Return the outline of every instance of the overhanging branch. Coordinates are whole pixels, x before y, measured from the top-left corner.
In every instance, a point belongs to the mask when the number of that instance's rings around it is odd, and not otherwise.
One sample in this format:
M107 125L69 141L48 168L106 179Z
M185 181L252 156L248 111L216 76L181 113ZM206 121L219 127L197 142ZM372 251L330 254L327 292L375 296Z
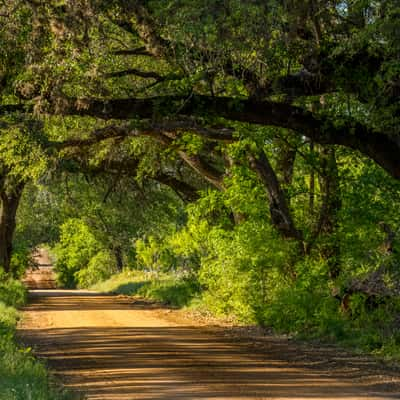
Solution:
M218 116L229 120L255 124L289 129L307 137L320 144L327 144L342 145L359 151L375 161L395 178L400 180L400 142L380 132L376 132L365 125L355 121L348 121L339 126L327 117L320 117L299 107L277 102L266 102L225 97L215 97L200 95L194 95L189 98L174 96L164 96L142 99L131 98L125 99L115 99L107 101L92 99L81 100L77 102L71 99L69 105L60 110L61 113L73 115L87 115L103 119L120 119L124 120L140 118L153 119L158 117L175 115L194 116Z
M323 144L341 145L359 151L373 160L395 178L400 180L400 141L381 132L378 132L359 122L349 120L340 125L328 117L321 117L296 106L277 102L266 102L226 97L215 97L200 95L193 95L189 98L178 96L161 96L143 99L133 98L104 100L96 99L72 99L62 102L63 107L49 112L70 115L90 116L105 120L117 119L122 120L140 119L153 120L174 116L178 119L182 116L186 117L222 117L229 120L261 125L285 128L312 139L316 143ZM27 111L29 107L22 105L8 105L0 107L0 113L15 111Z

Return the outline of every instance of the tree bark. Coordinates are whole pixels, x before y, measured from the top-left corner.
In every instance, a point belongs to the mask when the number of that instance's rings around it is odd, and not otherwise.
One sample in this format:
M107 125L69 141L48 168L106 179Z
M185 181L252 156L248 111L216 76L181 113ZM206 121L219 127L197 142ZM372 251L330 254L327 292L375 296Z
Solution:
M292 182L294 170L294 166L296 159L297 152L297 148L293 147L282 141L278 140L277 142L278 146L277 151L277 164L276 168L277 176L282 186L282 189L286 197L287 203L290 207L291 197L290 199L289 187Z
M11 267L11 260L13 248L13 238L16 225L16 215L18 207L22 194L24 186L24 183L19 183L11 190L6 190L3 188L0 192L0 265L7 274L12 274Z
M296 133L307 137L316 143L323 145L341 145L359 151L376 162L396 179L400 179L400 141L382 132L378 132L357 121L351 121L339 126L329 118L316 115L299 107L277 102L271 102L250 100L243 100L226 97L215 97L200 95L194 95L189 98L174 96L162 96L144 99L131 98L127 99L100 100L96 99L70 99L59 109L52 111L59 114L90 116L106 120L113 119L127 120L137 118L151 119L168 115L182 115L189 116L216 115L230 120L268 126L275 126L291 130Z
M321 145L341 145L358 151L373 160L396 179L400 180L400 141L395 137L383 132L378 132L359 122L351 120L339 126L330 118L316 115L301 108L284 103L249 100L241 100L236 98L193 95L189 98L181 96L162 96L144 99L131 98L106 100L92 99L65 99L49 113L89 116L106 120L116 119L125 120L140 118L145 119L154 119L158 117L176 115L192 116L215 115L230 120L268 126L275 126L291 130ZM26 105L5 105L0 107L0 114L8 112L10 107L16 110L31 112L33 107ZM136 136L141 134L141 129L137 129ZM149 134L145 129L144 134Z
M123 268L123 257L122 250L121 246L116 245L113 249L114 254L116 262L116 266L118 271L121 272Z
M259 177L265 188L268 196L272 224L285 239L294 239L303 244L303 235L301 231L297 229L293 220L287 201L285 194L280 185L277 176L263 150L256 156L258 157L250 156L250 165Z
M322 200L319 217L316 228L313 235L315 240L318 236L322 236L323 240L321 247L321 254L327 260L329 271L329 275L331 279L336 279L340 274L340 264L339 260L340 254L340 246L336 238L332 237L338 226L338 213L341 207L341 201L339 187L339 179L335 151L332 147L321 149L321 168L319 180L321 190Z
M315 170L313 164L311 167L309 185L309 209L311 218L314 214L315 194ZM314 155L314 144L311 140L310 145L310 153Z

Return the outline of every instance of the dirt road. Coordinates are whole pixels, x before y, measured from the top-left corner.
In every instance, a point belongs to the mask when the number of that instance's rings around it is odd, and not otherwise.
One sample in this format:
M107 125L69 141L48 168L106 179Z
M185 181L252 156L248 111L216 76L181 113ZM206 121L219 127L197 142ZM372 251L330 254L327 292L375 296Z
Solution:
M284 339L266 337L256 340L236 337L225 329L216 327L198 327L196 321L178 319L174 312L144 301L86 292L73 292L58 290L48 291L32 291L30 305L26 308L19 333L25 343L34 347L37 355L44 358L67 387L86 393L88 399L105 400L152 399L156 400L179 399L330 399L389 399L400 398L400 379L395 372L379 372L370 360L336 353L332 348L303 348Z
M56 289L55 275L49 254L47 250L43 248L37 248L32 255L32 257L37 267L28 269L25 276L23 280L24 284L30 289Z

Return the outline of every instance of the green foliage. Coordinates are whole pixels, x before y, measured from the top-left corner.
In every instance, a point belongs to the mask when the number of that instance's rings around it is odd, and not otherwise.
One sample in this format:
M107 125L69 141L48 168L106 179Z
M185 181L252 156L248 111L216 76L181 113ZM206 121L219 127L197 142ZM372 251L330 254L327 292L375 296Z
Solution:
M199 295L200 287L197 281L192 278L177 278L173 277L169 278L151 281L151 283L140 287L137 292L138 295L158 301L162 302L169 305L179 307L187 306Z
M59 226L63 224L64 218L63 211L58 199L46 185L44 180L41 184L32 182L26 185L18 208L16 229L14 243L17 248L33 249L39 245L46 243L53 246L59 237Z
M121 294L126 295L137 293L140 287L144 285L148 281L151 279L151 275L146 274L144 271L138 271L130 269L126 269L120 273L112 275L107 281L99 282L92 286L91 289L102 292L108 292Z
M0 389L0 400L24 400L28 399L43 400L62 400L73 399L72 395L65 392L58 388L50 377L44 365L33 357L29 349L24 349L18 348L12 341L2 341L0 344L0 372L2 379Z
M27 250L42 242L55 245L56 267L60 284L67 287L88 286L110 277L116 266L136 267L149 274L122 284L117 291L147 295L176 304L186 304L200 292L201 301L216 314L235 316L238 320L268 325L279 331L338 339L355 335L369 350L395 349L399 340L394 331L398 317L398 238L393 243L392 256L381 249L388 236L381 227L386 225L398 237L400 184L371 162L353 152L357 148L394 172L399 132L399 1L312 2L312 11L308 2L179 0L150 0L132 8L126 1L98 1L3 2L0 8L0 55L1 105L23 104L25 112L3 113L0 119L0 191L7 195L20 182L34 181L24 195L19 213L12 267L21 274L29 260ZM379 293L373 307L369 293L352 293L349 310L341 310L340 303L354 280L370 276L382 266L389 268L384 281L391 294L389 300ZM272 168L261 172L253 163L263 151ZM114 99L137 99L133 107L115 107ZM232 132L235 143L217 136ZM200 194L200 198L185 207L183 202ZM107 120L115 111L122 112L119 119ZM64 140L76 140L73 146L60 145ZM137 54L126 54L126 49L136 49ZM290 219L295 229L287 232ZM167 105L159 96L172 100ZM94 141L83 146L88 137ZM345 149L327 143L345 145Z
M27 269L33 265L33 261L31 255L31 248L27 246L23 243L16 241L14 241L13 251L11 261L11 269L15 277L21 278L24 274Z
M26 301L27 295L25 286L19 281L15 280L9 280L3 281L0 280L0 300L8 306L16 308L24 305Z
M94 255L90 260L86 268L81 269L75 272L74 276L76 279L79 288L86 288L91 286L99 282L106 280L110 278L112 274L116 272L116 267L115 258L107 251L103 250Z
M0 295L2 299L0 302L0 335L2 336L6 336L9 331L13 329L17 322L18 318L18 313L16 309L14 307L8 306L3 301L3 296L2 298L3 293L0 293Z
M350 310L346 323L351 333L347 339L347 342L374 353L389 358L395 358L399 356L399 347L400 342L399 329L400 303L400 297L388 299L383 296L369 297L362 294L352 294L349 304Z
M100 245L86 224L82 220L76 219L69 219L60 227L61 233L59 242L54 248L54 253L56 257L55 268L58 283L63 287L72 288L77 286L77 278L76 273L88 266L91 259L100 249Z
M342 338L344 334L344 321L339 311L340 302L332 296L332 291L327 282L328 269L324 260L318 261L307 259L296 265L296 279L292 281L285 281L282 276L276 276L268 294L268 306L264 308L264 324L271 326L279 332L288 332L307 337L320 337L331 340L337 340Z
M154 236L150 236L146 241L139 239L135 242L136 262L137 267L145 270L157 273L162 272L166 272L170 270L177 270L179 260L177 256L166 243L159 239L157 240Z
M19 119L18 116L16 119L10 118L3 118L4 129L0 123L0 146L1 162L8 167L10 176L17 180L36 179L42 176L48 166L48 159L46 153L43 148L43 142L46 138L42 131L42 127L39 121Z
M372 190L373 181L380 172L366 164L361 164L359 170L344 168L342 172L360 174L357 180L361 185L346 188L345 208L340 215L341 229L334 235L317 238L310 256L299 256L297 243L279 237L269 223L264 196L256 186L249 184L255 178L243 168L232 169L232 175L225 180L227 187L223 193L212 191L205 192L199 201L187 207L188 217L185 226L163 238L137 242L136 248L138 264L154 271L167 270L170 265L170 273L186 270L182 266L188 265L191 276L201 290L196 302L215 314L234 317L239 321L256 323L269 326L278 331L309 338L317 338L349 344L387 356L389 351L395 356L397 339L395 328L399 313L396 297L379 301L371 307L368 303L372 300L367 296L353 295L349 312L342 309L340 296L348 286L349 280L359 278L361 273L367 276L383 264L387 266L385 282L393 291L399 278L395 273L398 263L396 254L397 242L394 255L388 258L377 250L385 238L378 225L370 221L390 220L397 224L396 203L388 203L387 192ZM329 260L323 257L324 246L339 239L342 243L341 276L336 282L330 279ZM157 288L160 284L154 278L151 286L146 280L132 287L121 285L126 294L139 293L157 298ZM244 219L234 225L229 218L228 209L245 215ZM364 196L371 196L365 215L357 210ZM309 218L303 210L299 210L298 220ZM295 204L300 204L300 197L295 199ZM351 210L351 217L345 210ZM163 254L170 256L163 260Z

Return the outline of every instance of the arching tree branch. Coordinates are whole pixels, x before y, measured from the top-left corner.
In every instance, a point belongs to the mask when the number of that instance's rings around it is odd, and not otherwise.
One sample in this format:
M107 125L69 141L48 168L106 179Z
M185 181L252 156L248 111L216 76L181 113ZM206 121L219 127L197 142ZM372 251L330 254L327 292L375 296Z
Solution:
M311 139L315 142L321 144L333 144L345 146L359 151L376 162L395 178L400 180L400 141L383 133L375 131L360 122L349 120L341 125L334 124L332 120L326 117L320 117L299 107L277 102L263 102L252 100L242 100L234 98L193 95L189 99L173 96L163 96L144 99L131 98L127 99L116 99L107 101L87 99L82 101L69 100L69 105L58 111L65 114L88 115L104 119L127 119L142 118L151 119L165 115L206 116L211 114L231 120L268 126L275 126L289 129Z

